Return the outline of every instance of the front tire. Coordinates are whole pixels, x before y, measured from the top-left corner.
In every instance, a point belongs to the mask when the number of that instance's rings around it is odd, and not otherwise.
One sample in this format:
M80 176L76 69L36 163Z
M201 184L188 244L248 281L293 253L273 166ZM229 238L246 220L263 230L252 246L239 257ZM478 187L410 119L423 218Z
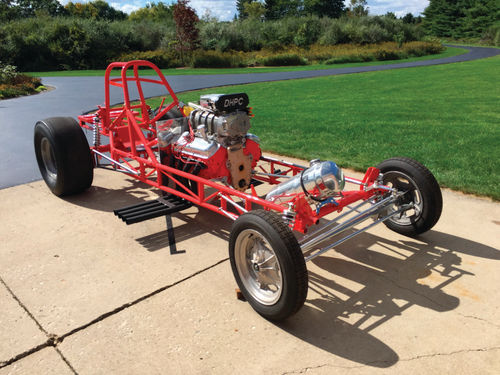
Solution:
M414 208L403 212L401 215L397 214L384 222L387 227L396 232L411 237L421 234L429 230L436 224L440 217L442 210L442 196L440 188L435 178L427 168L418 162L409 158L399 157L385 160L377 166L377 167L383 175L383 184L405 193L401 198L399 203L394 206L392 210L398 209L401 204L413 203Z
M307 296L308 282L307 270L304 258L299 245L290 228L273 212L262 210L254 210L240 216L233 224L229 244L229 254L232 270L237 283L244 297L257 312L267 319L275 321L284 320L297 312L303 305Z
M37 122L34 129L34 144L37 161L42 177L51 191L58 196L68 195L82 192L91 186L93 179L93 162L91 152L85 135L76 120L70 117L55 117L42 120Z

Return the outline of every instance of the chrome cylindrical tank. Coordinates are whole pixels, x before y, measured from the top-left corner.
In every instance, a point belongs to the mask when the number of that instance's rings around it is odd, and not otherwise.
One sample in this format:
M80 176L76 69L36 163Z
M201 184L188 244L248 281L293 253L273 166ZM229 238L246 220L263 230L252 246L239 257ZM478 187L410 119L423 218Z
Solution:
M326 161L312 160L309 168L305 170L301 173L288 180L278 185L270 192L266 195L266 200L279 204L286 202L295 194L303 192L314 200L321 201L336 194L343 190L345 183L345 179L342 171L333 161Z

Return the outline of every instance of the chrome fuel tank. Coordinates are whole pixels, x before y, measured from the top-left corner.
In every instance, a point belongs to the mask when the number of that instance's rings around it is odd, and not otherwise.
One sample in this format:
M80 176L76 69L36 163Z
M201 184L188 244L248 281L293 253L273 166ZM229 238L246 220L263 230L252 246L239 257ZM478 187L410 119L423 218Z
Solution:
M270 192L266 195L266 200L279 204L286 202L295 194L303 192L310 196L315 200L321 201L338 193L343 190L345 183L345 179L342 171L333 161L325 161L313 160L308 169L288 180L278 185Z

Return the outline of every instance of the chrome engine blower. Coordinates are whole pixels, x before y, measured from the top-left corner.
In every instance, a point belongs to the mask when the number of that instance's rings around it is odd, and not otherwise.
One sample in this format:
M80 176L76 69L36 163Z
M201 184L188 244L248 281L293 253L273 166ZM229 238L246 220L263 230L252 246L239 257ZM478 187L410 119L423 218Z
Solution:
M228 95L216 94L206 95L200 97L200 104L191 103L187 104L194 109L189 116L192 126L197 129L198 134L207 141L210 139L215 140L222 146L227 147L243 143L244 138L250 128L249 111L248 107L249 99L245 93Z
M185 113L189 113L188 117L167 120L162 124L157 121L157 134L162 156L162 163L192 173L194 172L185 165L198 165L197 174L201 177L209 179L220 179L238 190L243 191L249 187L253 170L261 156L258 137L247 133L250 128L250 112L248 96L244 93L226 95L222 94L201 95L199 104L189 102L185 109ZM192 130L189 129L188 118Z

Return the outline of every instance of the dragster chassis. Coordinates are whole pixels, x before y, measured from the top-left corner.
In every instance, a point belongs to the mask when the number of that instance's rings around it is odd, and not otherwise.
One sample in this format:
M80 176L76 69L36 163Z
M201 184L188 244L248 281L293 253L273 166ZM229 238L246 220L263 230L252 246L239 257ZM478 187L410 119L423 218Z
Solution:
M73 118L55 117L39 121L35 126L35 151L42 176L53 193L59 196L81 192L90 186L93 178L93 168L105 166L134 178L163 192L163 196L152 202L116 210L116 214L129 224L172 213L196 205L216 212L234 221L229 242L229 255L234 276L244 297L258 313L268 319L277 321L285 319L297 312L305 302L308 284L306 263L331 249L380 223L401 234L412 236L428 231L438 220L443 206L439 185L427 168L412 159L404 158L388 159L377 166L368 168L362 179L343 176L342 190L323 199L314 199L305 189L289 195L284 203L266 199L258 185L276 186L292 178L299 179L309 167L262 155L258 147L258 160L252 160L251 181L245 189L236 188L224 178L207 178L192 172L197 168L189 166L190 160L186 155L175 155L185 161L181 169L162 162L157 125L173 110L181 110L181 116L189 116L160 70L152 63L145 61L132 61L127 63L117 62L109 65L105 74L105 104L92 113L79 116L77 123ZM143 84L163 85L172 102L164 107L164 100L156 111L152 111L145 98ZM111 106L110 91L113 86L123 90L123 105ZM137 103L132 102L130 87L135 88L139 98ZM156 73L156 77L140 75L146 67ZM92 141L90 147L82 129L92 132ZM196 130L189 124L190 137L194 137ZM118 70L120 75L113 78L111 72Z

